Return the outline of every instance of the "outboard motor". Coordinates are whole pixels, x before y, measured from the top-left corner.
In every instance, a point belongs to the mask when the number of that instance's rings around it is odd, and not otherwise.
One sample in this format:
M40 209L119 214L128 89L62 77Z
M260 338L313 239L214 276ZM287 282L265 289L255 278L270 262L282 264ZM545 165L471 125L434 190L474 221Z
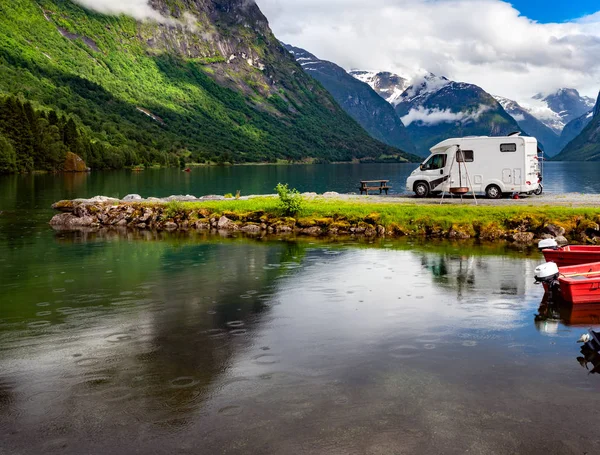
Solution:
M559 275L559 269L556 263L552 262L548 262L538 266L535 270L535 284L543 284L544 288L548 291L554 291L558 289L559 283L558 279Z
M543 239L545 240L541 240L538 244L538 249L541 251L545 249L550 249L555 250L559 249L559 245L555 239Z

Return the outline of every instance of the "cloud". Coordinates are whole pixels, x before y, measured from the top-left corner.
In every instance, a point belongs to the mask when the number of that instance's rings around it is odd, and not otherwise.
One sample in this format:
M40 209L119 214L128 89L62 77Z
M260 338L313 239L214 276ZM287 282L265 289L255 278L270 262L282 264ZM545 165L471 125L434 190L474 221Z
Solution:
M469 113L470 112L459 112L455 113L448 109L441 110L438 108L428 109L422 106L415 109L411 109L407 115L401 118L403 124L407 127L413 123L419 123L427 126L431 126L443 123L455 123L459 122L465 124L473 121L477 121L481 115L490 109L490 107L485 105L480 105L478 109Z
M163 24L175 26L183 26L194 29L197 18L188 12L184 13L181 20L166 16L150 6L149 0L72 0L86 8L105 14L112 15L116 15L123 14L134 18L139 21L154 21Z
M508 3L500 0L257 0L279 39L304 48L324 59L331 60L348 69L385 70L408 76L423 70L446 76L454 80L475 83L487 91L522 101L539 92L549 93L561 87L575 87L588 96L595 96L600 86L600 12L575 21L557 24L541 24L523 16Z

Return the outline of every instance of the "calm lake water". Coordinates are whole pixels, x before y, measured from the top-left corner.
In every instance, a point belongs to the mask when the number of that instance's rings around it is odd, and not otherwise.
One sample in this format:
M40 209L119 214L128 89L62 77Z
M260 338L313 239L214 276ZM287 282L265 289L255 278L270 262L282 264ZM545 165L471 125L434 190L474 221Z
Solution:
M41 453L348 454L449 453L592 453L600 438L593 421L600 404L600 375L591 375L578 363L579 347L575 341L590 327L600 327L600 310L562 312L559 319L538 318L543 289L533 284L533 269L544 260L539 254L466 244L379 240L374 243L231 239L194 234L102 234L56 233L48 227L49 205L57 199L98 195L121 196L134 191L143 195L251 193L270 192L279 180L305 191L350 191L362 177L393 177L395 184L415 166L366 166L254 167L195 170L190 174L173 171L119 172L59 177L45 176L0 178L0 453L37 454ZM560 191L598 191L589 165L550 163L546 187Z

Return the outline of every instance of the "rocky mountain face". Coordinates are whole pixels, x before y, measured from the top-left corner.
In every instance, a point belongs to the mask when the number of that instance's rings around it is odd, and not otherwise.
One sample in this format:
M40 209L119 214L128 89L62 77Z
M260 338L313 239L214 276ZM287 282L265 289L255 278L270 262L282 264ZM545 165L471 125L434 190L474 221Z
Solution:
M396 112L406 127L417 148L417 153L425 157L433 145L447 138L480 135L499 136L523 130L492 96L479 87L468 83L457 82L431 74L427 74L414 82L401 96L396 107Z
M578 118L574 119L565 126L561 134L560 139L561 149L563 148L570 142L577 137L592 120L594 115L594 111L593 110Z
M104 14L86 9L69 0L14 0L0 3L0 95L18 94L42 107L58 109L60 113L73 117L111 156L111 162L126 162L133 151L143 153L149 163L157 152L169 151L196 161L239 162L312 159L338 161L385 156L407 157L394 148L373 139L341 109L330 94L314 79L308 76L274 36L266 19L253 0L150 0L154 20Z
M568 143L559 155L555 157L556 160L571 161L600 161L600 96L589 118L587 126L584 127L581 133Z
M289 45L284 45L296 59L307 73L322 84L344 110L362 126L372 137L392 146L411 153L416 150L412 143L404 126L396 114L392 106L383 99L366 83L356 79L350 75L342 68L332 62L321 60L312 54L303 49Z
M538 139L540 146L548 156L553 156L559 153L562 148L560 137L551 129L534 116L527 110L514 101L496 95L495 98L508 114L512 116L522 130L528 134Z
M576 89L564 88L548 95L538 94L533 97L536 102L528 109L530 113L555 132L560 135L565 127L568 123L581 117L588 113L593 109L595 102L592 98L581 96Z
M402 94L410 85L410 80L389 72L373 72L369 71L353 70L348 73L359 80L368 84L377 93L389 103L394 106L398 103Z

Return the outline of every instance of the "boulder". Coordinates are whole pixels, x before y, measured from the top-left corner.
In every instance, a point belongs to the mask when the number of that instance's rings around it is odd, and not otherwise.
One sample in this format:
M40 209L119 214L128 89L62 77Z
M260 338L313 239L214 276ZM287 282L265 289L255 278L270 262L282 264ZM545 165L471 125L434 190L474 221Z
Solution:
M339 193L335 192L325 192L323 195L323 197L328 198L332 198L339 197Z
M50 221L50 225L57 227L66 228L85 227L89 227L95 225L96 221L93 217L89 216L79 217L74 215L70 213L61 213L54 216Z
M194 196L190 195L184 195L186 196L180 195L173 195L166 198L163 198L162 201L169 202L177 201L178 202L190 202L199 200Z
M64 163L63 168L65 172L85 172L90 171L83 159L77 155L71 152L67 152Z
M128 194L122 199L124 202L139 201L143 199L140 195L136 194Z
M562 236L557 236L555 239L558 244L561 245L566 245L569 243L566 237Z
M543 229L543 233L552 235L553 237L563 236L566 232L564 228L553 224L547 224Z
M243 226L241 229L242 232L249 234L257 234L261 232L262 230L260 226L255 224L250 224Z
M202 221L198 221L193 224L193 228L197 230L210 230L210 224L206 222Z
M175 230L178 228L178 225L175 223L171 221L167 221L164 225L164 227L165 229L170 231Z
M518 232L513 235L514 242L519 244L528 245L532 243L535 237L533 233L529 232Z
M318 226L312 226L314 227L310 227L299 230L301 234L311 236L318 236L322 234L322 228Z
M220 230L225 230L234 231L239 229L239 227L232 221L228 218L224 216L223 216L218 220L217 224L217 228Z
M460 231L453 229L451 229L448 234L448 238L455 240L466 240L471 238L471 237L468 233Z
M386 230L384 226L380 225L378 225L377 228L377 235L380 237L384 237L386 234Z

